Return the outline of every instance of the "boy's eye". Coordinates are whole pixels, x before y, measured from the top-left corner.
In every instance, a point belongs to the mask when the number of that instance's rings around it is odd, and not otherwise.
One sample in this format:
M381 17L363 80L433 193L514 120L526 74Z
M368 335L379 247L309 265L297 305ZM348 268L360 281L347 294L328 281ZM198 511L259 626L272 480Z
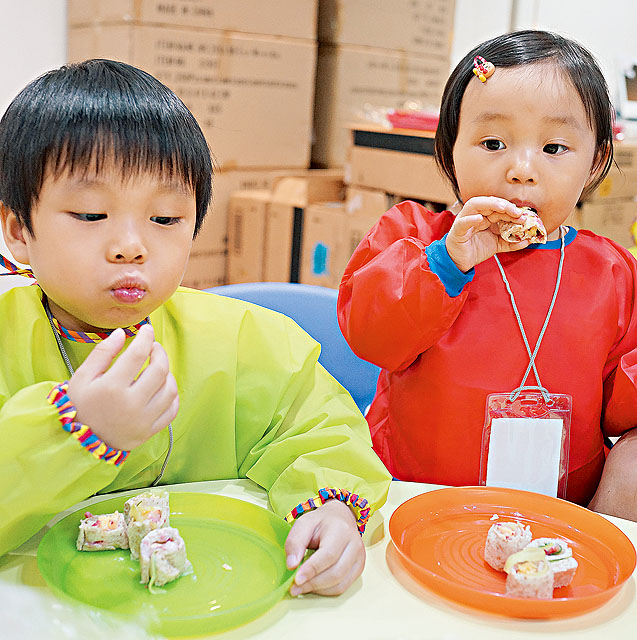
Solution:
M566 146L562 144L556 143L550 143L545 145L543 149L544 152L551 155L555 155L563 153L568 150Z
M177 224L181 219L177 217L165 216L153 216L149 219L154 222L160 225L167 226Z
M506 147L502 141L495 139L489 139L481 142L482 146L491 151L496 151L504 149Z
M73 217L80 220L89 222L93 222L101 220L107 218L106 214L82 213L72 212Z

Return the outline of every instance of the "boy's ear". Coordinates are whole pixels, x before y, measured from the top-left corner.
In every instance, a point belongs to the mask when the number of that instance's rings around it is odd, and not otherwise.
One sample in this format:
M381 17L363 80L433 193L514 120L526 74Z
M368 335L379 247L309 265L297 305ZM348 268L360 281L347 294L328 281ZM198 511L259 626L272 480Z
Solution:
M15 260L24 264L29 264L29 259L27 243L25 237L28 231L22 227L18 218L12 210L2 203L0 203L0 218L4 240L7 246Z

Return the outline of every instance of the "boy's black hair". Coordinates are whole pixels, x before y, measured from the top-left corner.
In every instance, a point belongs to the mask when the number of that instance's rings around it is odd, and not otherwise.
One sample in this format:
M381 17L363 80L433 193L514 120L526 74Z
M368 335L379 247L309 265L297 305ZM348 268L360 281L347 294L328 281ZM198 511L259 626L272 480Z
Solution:
M15 213L23 227L33 234L31 213L47 174L59 175L65 171L85 173L92 167L98 170L113 157L124 176L146 171L180 179L194 194L196 201L196 236L206 215L212 192L212 159L205 137L191 112L171 90L151 75L125 63L100 58L63 66L44 74L25 87L12 102L0 121L0 201Z
M453 160L453 151L457 136L462 98L470 80L478 81L473 72L474 57L480 56L498 68L510 67L545 62L552 63L569 77L582 100L589 124L596 137L596 155L592 169L597 173L596 177L584 190L582 196L589 194L596 189L607 174L613 161L613 135L612 126L614 113L605 79L595 59L590 52L578 43L552 32L533 30L523 30L502 35L480 44L464 56L452 72L446 84L441 101L440 118L435 138L434 151L438 166L451 183L456 197L461 200Z

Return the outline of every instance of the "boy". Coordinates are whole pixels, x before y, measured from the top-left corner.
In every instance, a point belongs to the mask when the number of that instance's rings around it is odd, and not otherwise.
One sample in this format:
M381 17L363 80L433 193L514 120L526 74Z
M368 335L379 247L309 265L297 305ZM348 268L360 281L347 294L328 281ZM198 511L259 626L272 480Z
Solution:
M196 121L176 95L150 75L126 64L104 60L92 60L51 71L28 85L13 102L0 122L0 211L5 242L17 260L30 265L39 287L17 287L0 297L0 425L3 435L1 554L15 547L44 525L52 515L92 495L164 483L249 477L268 491L273 510L291 520L315 505L305 503L324 487L318 508L296 522L285 545L289 568L298 566L307 547L319 548L298 572L291 593L315 592L329 595L343 592L362 571L365 551L359 536L372 508L383 503L391 478L371 450L367 426L348 394L316 363L320 347L286 317L237 301L179 287L193 239L200 227L210 200L212 168L209 149Z

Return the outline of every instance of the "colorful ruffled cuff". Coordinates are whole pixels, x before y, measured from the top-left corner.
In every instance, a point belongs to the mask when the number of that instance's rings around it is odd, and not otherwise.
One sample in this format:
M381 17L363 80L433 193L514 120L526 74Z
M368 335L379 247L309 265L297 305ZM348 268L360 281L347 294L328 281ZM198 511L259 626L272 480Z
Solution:
M59 419L64 430L68 432L96 458L117 466L123 463L127 458L129 451L112 448L107 445L86 425L74 421L77 411L67 394L68 386L68 381L53 387L47 396L47 401L57 409Z
M318 495L295 507L284 519L290 523L303 514L316 508L324 504L331 499L336 499L343 502L354 510L356 517L358 530L361 535L364 533L366 525L369 519L371 509L367 500L346 490L328 488L319 489Z

